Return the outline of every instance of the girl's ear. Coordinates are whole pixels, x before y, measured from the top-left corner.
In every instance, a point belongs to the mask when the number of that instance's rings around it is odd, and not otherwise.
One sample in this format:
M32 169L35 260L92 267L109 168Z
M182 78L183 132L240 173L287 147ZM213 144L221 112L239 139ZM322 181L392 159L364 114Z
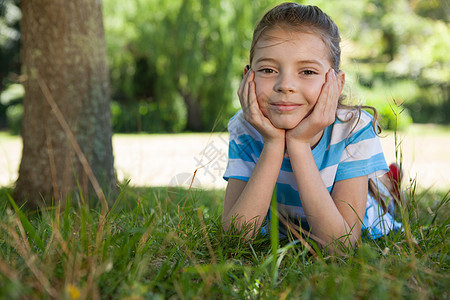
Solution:
M244 69L244 74L245 76L250 69L250 65L246 65Z
M339 86L339 94L341 94L345 83L345 75L344 71L340 70L338 74L337 73L337 78L338 78L340 83Z

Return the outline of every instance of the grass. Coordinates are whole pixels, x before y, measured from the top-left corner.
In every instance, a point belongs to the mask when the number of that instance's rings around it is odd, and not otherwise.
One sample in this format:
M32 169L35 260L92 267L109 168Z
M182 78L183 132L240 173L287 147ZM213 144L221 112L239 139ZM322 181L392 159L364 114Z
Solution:
M101 207L79 197L68 199L65 206L49 206L35 212L24 211L16 206L8 188L0 188L0 299L201 299L205 298L258 299L324 298L329 299L367 298L384 299L406 298L411 299L448 298L449 274L449 258L447 234L450 217L448 206L450 196L448 191L416 191L414 184L410 189L405 203L397 217L404 220L405 230L376 240L365 240L356 249L348 249L341 254L329 254L315 246L312 240L307 244L292 240L278 240L275 235L259 236L251 243L244 238L245 232L222 233L221 216L224 190L188 190L177 188L131 188L124 185L105 219ZM278 231L275 225L272 233Z
M403 211L403 218L411 220L405 225L405 231L375 240L365 240L358 248L339 255L328 254L317 248L314 256L303 244L288 240L280 241L261 236L251 243L243 239L244 234L223 235L221 221L223 190L187 190L176 188L131 188L125 186L107 216L104 226L99 226L101 206L90 206L80 198L70 199L64 208L48 207L38 212L27 212L13 207L9 194L11 190L7 188L0 189L0 299L202 299L206 298L263 299L319 298L336 299L360 298L391 299L405 298L412 299L448 299L449 274L448 229L449 225L448 192L411 191Z

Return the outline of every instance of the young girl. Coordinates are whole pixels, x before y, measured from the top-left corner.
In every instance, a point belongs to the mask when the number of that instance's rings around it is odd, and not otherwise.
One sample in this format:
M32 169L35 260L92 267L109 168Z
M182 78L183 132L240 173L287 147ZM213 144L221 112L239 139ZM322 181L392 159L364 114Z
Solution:
M357 107L345 106L340 96L345 82L345 73L339 69L340 60L339 31L335 23L317 7L284 2L267 12L255 28L250 53L250 65L246 67L238 93L242 109L229 121L229 161L224 177L228 182L224 201L223 226L226 231L233 221L238 228L249 222L257 229L261 227L268 213L275 185L279 217L285 220L283 224L301 227L322 245L327 245L340 237L346 245L353 245L360 238L363 226L371 237L375 238L399 227L390 214L384 212L368 189L369 178L384 174L388 170L376 131L376 125L371 115Z

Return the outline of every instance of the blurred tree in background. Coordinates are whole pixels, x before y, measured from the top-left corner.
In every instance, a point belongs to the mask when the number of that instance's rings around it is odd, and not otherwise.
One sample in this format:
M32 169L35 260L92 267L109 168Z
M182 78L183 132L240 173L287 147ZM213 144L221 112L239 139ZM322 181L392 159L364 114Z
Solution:
M79 0L75 3L67 4L66 0L21 0L21 7L23 15L21 22L22 39L21 50L23 81L26 91L24 101L24 114L22 130L23 146L18 178L14 190L14 200L37 208L45 199L53 204L76 192L87 198L95 191L99 197L100 185L105 192L114 191L116 182L114 169L111 137L112 133L110 106L109 73L106 56L106 45L103 26L101 2L94 0Z
M283 1L259 0L251 1L229 0L135 0L125 1L103 0L105 29L113 92L112 114L115 132L152 132L211 131L217 120L216 130L224 130L229 117L240 107L236 94L244 67L247 63L253 27L265 10ZM400 109L406 108L399 117L400 127L404 127L412 121L450 124L450 102L449 98L450 60L448 53L450 48L449 5L447 0L360 0L356 1L318 0L299 2L319 6L336 21L341 30L343 59L341 68L346 72L348 80L345 91L353 102L365 103L376 106L382 115L385 127L393 128L395 121L395 103L404 105ZM10 87L0 95L1 103L6 103L9 124L15 124L21 113L20 106L10 100L20 95L20 86L11 85L12 81L3 79L3 83ZM5 21L4 14L0 9L0 28L15 28L13 23ZM4 67L0 64L0 74L8 74ZM0 47L3 51L5 44L2 36ZM15 1L5 0L11 7ZM14 50L10 60L14 61Z

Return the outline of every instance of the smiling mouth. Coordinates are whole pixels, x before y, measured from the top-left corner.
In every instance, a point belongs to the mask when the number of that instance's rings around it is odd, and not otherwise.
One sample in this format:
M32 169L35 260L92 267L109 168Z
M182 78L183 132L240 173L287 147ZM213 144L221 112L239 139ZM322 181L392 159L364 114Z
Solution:
M287 112L292 111L302 106L301 104L291 103L270 103L269 105L270 109L282 112Z

